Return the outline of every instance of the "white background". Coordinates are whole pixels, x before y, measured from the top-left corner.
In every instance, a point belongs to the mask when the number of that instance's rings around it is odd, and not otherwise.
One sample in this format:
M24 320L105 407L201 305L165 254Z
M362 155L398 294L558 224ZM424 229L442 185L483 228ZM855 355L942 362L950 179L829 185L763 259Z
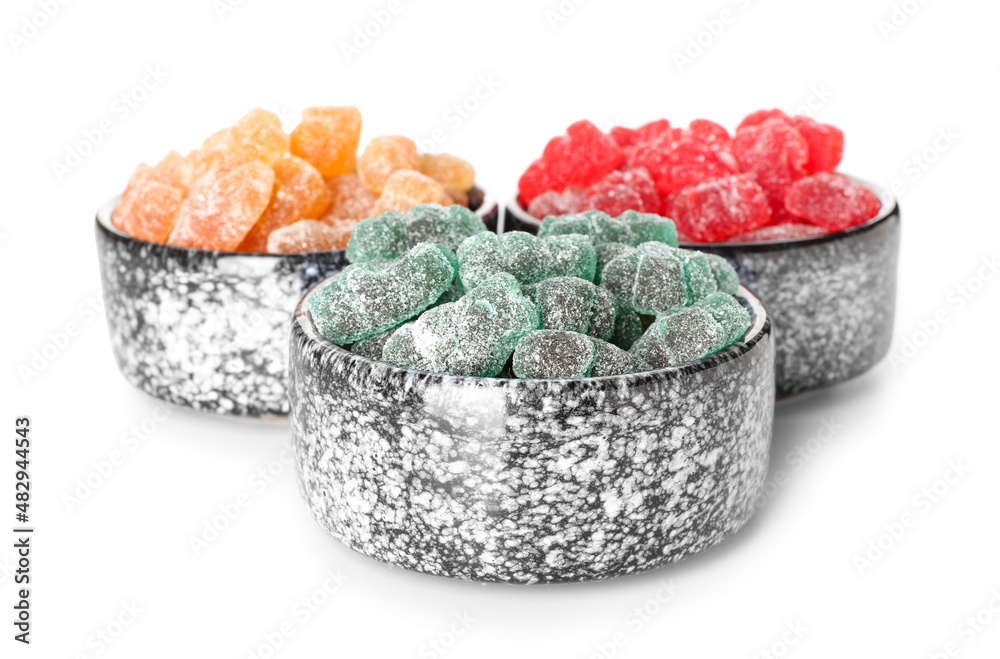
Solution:
M4 0L2 74L0 261L3 355L0 425L6 424L0 482L0 646L4 657L250 657L288 621L293 633L272 656L633 657L669 656L930 657L952 642L955 657L996 657L1000 651L1000 559L996 333L999 283L978 278L984 260L998 257L997 176L1000 5L992 1L907 1L891 32L892 0L652 2L590 0L553 25L559 2L406 0L382 32L348 61L341 47L389 0L343 2L247 0L223 13L211 0L160 2L70 1L16 51L11 38L37 10L36 0ZM446 140L437 146L473 161L482 184L504 198L513 193L518 175L550 137L584 116L605 128L668 116L675 124L706 116L732 128L748 111L776 106L792 111L812 100L816 117L846 130L843 170L886 186L899 182L904 226L894 354L901 357L852 382L778 406L772 461L788 478L745 531L699 557L651 573L604 583L542 587L482 586L393 570L347 550L320 530L301 503L287 459L287 426L239 422L172 408L164 421L155 400L128 386L115 368L103 319L87 307L100 293L92 227L96 207L121 190L136 162L157 160L171 148L186 150L257 105L280 111L291 124L306 105L356 104L364 114L364 140L383 132L426 138L440 127ZM29 649L12 642L13 418L26 413L33 420L34 644ZM250 502L209 547L196 556L189 541L243 493ZM114 130L61 180L52 167L105 118ZM915 522L870 567L859 570L856 558L908 512ZM122 462L80 505L67 505L79 484L115 451ZM37 374L19 370L72 322L79 330ZM686 66L674 60L725 9L730 22ZM166 75L125 117L115 99L142 83L148 66ZM296 603L320 590L331 571L347 580L304 620ZM963 471L929 500L923 495L957 460ZM803 446L816 449L805 462L786 457ZM979 613L984 624L973 634L962 620ZM663 606L655 599L671 581L676 593ZM814 443L824 425L838 428L828 442ZM452 645L436 656L427 644L436 638ZM110 647L100 648L97 633L119 634ZM270 467L278 475L265 484L253 475ZM465 101L472 110L463 118L450 108ZM134 621L121 607L132 602L141 610ZM637 606L651 611L644 621L631 614ZM153 430L137 444L132 429Z

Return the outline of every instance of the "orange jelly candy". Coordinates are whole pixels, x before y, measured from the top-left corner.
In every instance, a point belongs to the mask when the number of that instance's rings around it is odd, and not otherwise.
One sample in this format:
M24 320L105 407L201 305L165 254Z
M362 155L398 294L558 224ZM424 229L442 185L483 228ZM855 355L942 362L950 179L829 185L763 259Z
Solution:
M409 170L418 170L420 165L420 159L415 142L408 138L400 136L379 136L371 140L358 160L357 165L358 174L363 185L380 194L389 178L395 171L402 169Z
M267 237L267 252L272 253L285 254L302 252L325 251L341 248L337 246L341 238L341 232L321 221L308 219L303 219L281 228L275 230Z
M333 220L344 219L362 220L373 215L373 208L379 196L363 185L356 174L345 174L331 178L326 181L331 194L331 203L329 211L323 219L330 224Z
M206 139L202 147L203 152L221 151L227 153L232 161L240 164L253 160L258 160L272 166L290 150L290 138L284 131L279 118L271 112L261 109L255 109L240 119L233 127L221 130Z
M274 166L275 186L270 202L264 212L239 246L237 251L246 252L268 252L268 236L271 231L287 226L304 218L316 219L322 216L329 208L331 195L322 176L309 162L294 156L288 156L276 162Z
M274 169L260 161L251 161L227 171L197 190L192 190L182 205L177 220L168 240L170 245L211 250L232 251L240 244L268 206L275 178Z
M135 170L119 200L112 217L112 225L127 234L141 240L159 243L165 242L173 228L186 193L184 186L177 182L172 175L160 169L141 164Z
M455 192L462 193L468 192L473 186L475 182L475 169L469 162L452 155L445 153L441 154L422 154L420 160L419 171L442 184L449 193Z
M454 203L452 199L441 184L433 179L419 172L410 170L398 170L392 174L386 182L381 196L375 204L373 211L375 215L388 211L405 212L417 205L431 203L443 205L450 205Z
M329 226L337 233L330 249L346 249L353 230L360 220L347 218L343 219L325 220L325 223Z
M356 154L362 127L362 117L357 108L350 106L343 107L317 107L307 108L303 111L301 123L291 132L291 153L310 162L325 178L348 173L354 170L356 162Z

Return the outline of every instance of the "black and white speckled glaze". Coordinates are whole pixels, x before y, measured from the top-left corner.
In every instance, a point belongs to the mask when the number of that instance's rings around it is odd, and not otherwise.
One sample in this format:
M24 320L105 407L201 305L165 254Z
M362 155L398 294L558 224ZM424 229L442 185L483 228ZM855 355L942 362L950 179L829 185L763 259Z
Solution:
M795 240L748 243L688 243L680 246L722 255L737 269L742 283L762 300L773 320L776 349L775 359L777 396L782 398L838 383L866 372L888 353L893 331L900 232L900 212L893 196L870 185L879 195L883 203L879 215L863 225L837 233ZM503 229L537 232L540 222L526 213L515 199L507 205Z
M769 320L757 299L742 288L739 296L754 313L754 324L742 341L717 354L688 365L633 375L575 380L508 380L426 374L375 362L335 346L318 335L303 302L292 325L289 368L292 432L300 490L318 524L346 546L382 562L426 573L471 580L525 583L599 580L656 568L706 549L741 528L755 512L767 470L774 407L773 348Z
M104 302L113 351L120 370L130 383L149 394L166 401L204 411L249 418L282 418L288 416L287 375L288 326L297 302L313 285L347 266L344 250L285 255L228 253L173 247L134 239L111 227L110 218L118 199L112 199L97 212L96 229ZM488 196L477 213L495 227L498 207Z

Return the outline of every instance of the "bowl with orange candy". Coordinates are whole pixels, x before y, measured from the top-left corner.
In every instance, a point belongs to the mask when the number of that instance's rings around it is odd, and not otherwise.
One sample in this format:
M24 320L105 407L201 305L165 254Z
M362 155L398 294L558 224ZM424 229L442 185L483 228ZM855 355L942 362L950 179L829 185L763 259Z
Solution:
M348 265L344 249L357 222L386 211L403 212L421 204L463 205L495 231L498 205L476 185L473 165L450 154L420 154L413 140L400 136L374 136L359 154L362 118L355 107L316 107L303 110L301 122L288 134L275 114L257 109L207 138L201 146L184 156L174 151L155 166L138 165L121 195L105 203L96 214L96 231L103 292L112 347L119 368L128 382L158 399L200 410L249 418L284 418L288 413L286 370L289 319L304 291Z

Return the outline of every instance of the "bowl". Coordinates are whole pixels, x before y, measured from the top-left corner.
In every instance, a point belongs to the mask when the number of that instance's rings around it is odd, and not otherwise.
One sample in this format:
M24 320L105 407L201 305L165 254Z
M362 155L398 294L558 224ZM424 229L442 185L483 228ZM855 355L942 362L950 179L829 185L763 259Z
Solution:
M120 371L131 384L158 399L199 410L238 417L282 419L288 415L286 366L289 322L297 302L313 285L348 265L344 250L291 254L249 254L181 248L138 240L112 227L110 218L118 200L114 198L99 209L96 220L97 244L105 307L113 351ZM473 197L476 213L495 228L499 210L495 200L479 191Z
M774 408L773 355L770 320L759 300L742 287L737 296L753 315L753 324L741 341L697 362L645 373L584 379L528 380L463 377L417 372L373 361L332 344L318 333L307 309L307 296L298 306L292 326L289 363L292 434L299 488L315 520L338 541L368 557L409 570L467 580L519 583L593 581L653 569L706 549L741 528L756 511L767 468Z
M722 255L737 269L742 284L763 301L774 323L776 384L778 398L785 398L845 381L869 370L889 352L893 332L900 233L900 209L892 194L862 181L878 195L883 204L878 215L863 224L836 233L797 239L759 242L681 243L681 247ZM537 232L541 221L529 215L515 198L507 204L503 229Z

